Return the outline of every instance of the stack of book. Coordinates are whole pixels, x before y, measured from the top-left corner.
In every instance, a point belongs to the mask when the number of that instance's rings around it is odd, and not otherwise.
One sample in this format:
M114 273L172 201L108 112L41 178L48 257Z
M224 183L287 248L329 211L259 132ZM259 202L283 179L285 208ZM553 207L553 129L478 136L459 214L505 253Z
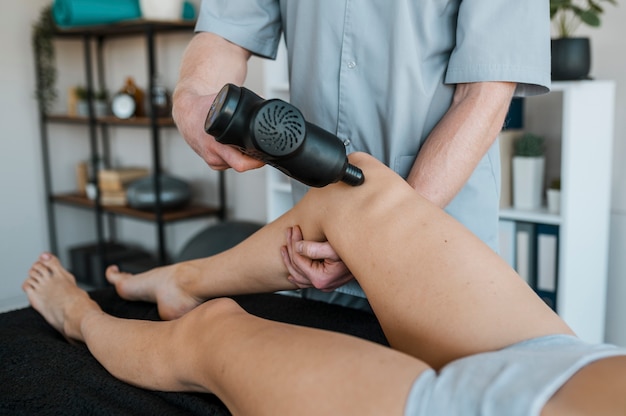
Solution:
M100 191L100 200L102 205L110 205L121 206L126 205L127 201L126 194L126 188L131 182L149 175L149 171L147 168L135 167L128 167L124 168L108 169L98 171L98 184Z
M559 249L559 234L560 230L558 225L527 222L504 219L499 220L499 236L500 254L537 293L551 308L557 310L557 305Z

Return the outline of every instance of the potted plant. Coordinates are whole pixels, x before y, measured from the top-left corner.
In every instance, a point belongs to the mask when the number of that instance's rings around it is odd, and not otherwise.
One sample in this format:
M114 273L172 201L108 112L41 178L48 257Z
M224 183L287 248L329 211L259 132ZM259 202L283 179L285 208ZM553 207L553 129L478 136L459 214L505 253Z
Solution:
M513 182L513 204L515 208L522 209L536 209L541 206L545 165L545 156L544 137L531 133L525 133L514 142L512 170Z
M560 212L561 185L560 178L556 178L551 181L549 188L546 192L548 212L552 213L557 214Z
M608 2L616 6L616 0L550 0L550 17L557 36L551 40L552 56L552 80L575 80L587 78L591 67L591 52L590 41L588 37L574 37L575 32L582 23L592 27L599 27L601 23L600 16L604 11L601 2Z
M32 25L31 40L34 54L36 70L36 90L35 95L39 103L40 109L42 113L46 113L50 111L53 104L57 97L56 83L57 73L55 63L55 50L53 42L54 33L56 29L52 14L52 5L50 4L42 9L38 21Z
M94 110L96 117L103 117L109 114L109 102L108 104L109 94L106 89L101 89L96 91L94 95Z
M103 89L93 92L85 87L83 86L78 86L73 89L73 93L76 99L76 111L79 116L85 117L89 117L89 100L92 100L95 117L102 117L108 115L108 99L109 95L107 90Z
M80 86L75 87L73 92L76 98L76 107L77 115L83 117L89 117L89 105L88 101L89 101L91 95L89 90L86 87Z

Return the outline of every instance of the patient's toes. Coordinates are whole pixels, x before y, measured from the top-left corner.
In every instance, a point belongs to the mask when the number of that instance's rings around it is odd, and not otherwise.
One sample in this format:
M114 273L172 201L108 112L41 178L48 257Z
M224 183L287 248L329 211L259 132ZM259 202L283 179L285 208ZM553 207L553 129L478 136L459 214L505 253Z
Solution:
M105 271L105 275L108 281L113 284L117 283L122 277L122 273L120 271L118 266L116 265L111 265L107 267Z
M37 281L29 276L29 277L26 278L22 285L22 290L26 292L27 292L34 289L34 288L37 283Z
M45 278L49 276L50 270L45 266L39 262L34 263L30 270L29 269L28 277L32 284L37 284L41 282Z
M56 273L56 272L65 270L61 264L57 257L49 253L42 253L40 257L40 263L49 269L52 273Z
M131 273L120 271L118 265L111 265L105 270L105 274L107 281L115 286L117 291L121 296L125 296L129 295L132 291L132 283L130 283L131 289L128 288L130 279L129 278L133 276Z
M49 253L43 253L35 263L31 267L28 272L28 276L21 287L25 290L31 289L36 290L40 287L59 278L64 279L75 284L75 279L60 263L57 257L54 256Z
M59 277L68 279L70 281L75 283L75 279L73 275L66 269L62 265L57 257L49 253L44 253L41 257L41 261L44 266L49 270L48 277Z

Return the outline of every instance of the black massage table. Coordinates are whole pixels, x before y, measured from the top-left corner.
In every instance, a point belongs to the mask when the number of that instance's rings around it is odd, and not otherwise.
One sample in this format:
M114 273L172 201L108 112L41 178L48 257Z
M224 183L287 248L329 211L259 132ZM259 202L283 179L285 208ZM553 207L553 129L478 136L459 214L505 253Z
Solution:
M0 415L151 415L229 415L228 411L216 396L210 394L168 393L143 390L121 382L107 373L90 354L84 345L72 345L44 321L38 313L29 307L18 310L0 314L0 357L2 368L0 379ZM250 313L269 319L346 333L386 345L385 337L375 317L369 313L299 298L272 294L234 297ZM151 320L159 320L155 305L139 302L127 302L118 297L112 287L91 291L91 295L108 313L121 317Z

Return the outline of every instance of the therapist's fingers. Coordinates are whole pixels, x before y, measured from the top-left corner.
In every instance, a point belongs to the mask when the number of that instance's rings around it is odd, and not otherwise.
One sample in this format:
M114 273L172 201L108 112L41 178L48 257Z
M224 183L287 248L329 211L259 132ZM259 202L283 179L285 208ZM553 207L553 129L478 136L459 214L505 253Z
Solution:
M302 256L310 259L317 260L324 260L341 261L340 257L328 242L324 242L308 241L302 240L296 243L296 252Z
M288 280L299 288L301 289L313 287L312 283L299 271L295 270L295 269L292 263L286 246L281 248L281 254L285 265L289 273Z
M294 262L293 259L297 254L294 245L294 241L293 237L294 229L290 227L286 230L287 245L281 249L281 255L282 253L284 263L290 274L288 278L291 282L295 284L300 288L305 288L312 287L312 284L306 275ZM300 240L301 238L301 232L300 234Z
M263 166L264 162L253 158L243 153L232 146L220 143L215 140L206 140L206 136L203 141L203 147L199 149L199 153L208 165L214 170L222 171L231 168L238 172L243 172L259 168Z
M264 162L246 155L239 150L231 146L225 145L221 145L224 147L218 147L218 155L224 162L227 166L232 168L238 172L243 172L259 168L264 166Z
M290 280L301 287L310 287L312 286L325 291L331 291L353 279L353 276L347 267L341 260L329 243L324 243L304 241L300 228L296 226L288 233L287 251L288 261L285 258L286 263L291 275Z

